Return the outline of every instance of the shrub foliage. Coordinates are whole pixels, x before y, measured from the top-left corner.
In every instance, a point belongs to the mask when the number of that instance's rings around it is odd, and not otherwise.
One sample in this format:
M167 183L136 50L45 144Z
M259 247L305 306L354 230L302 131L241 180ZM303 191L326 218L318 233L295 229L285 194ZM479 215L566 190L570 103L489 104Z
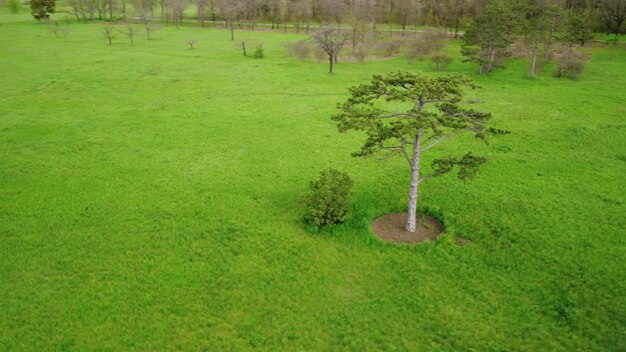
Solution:
M310 183L310 192L305 199L308 210L304 218L306 222L314 225L318 227L326 227L342 223L350 216L350 212L353 181L348 174L332 167L321 172L319 179Z

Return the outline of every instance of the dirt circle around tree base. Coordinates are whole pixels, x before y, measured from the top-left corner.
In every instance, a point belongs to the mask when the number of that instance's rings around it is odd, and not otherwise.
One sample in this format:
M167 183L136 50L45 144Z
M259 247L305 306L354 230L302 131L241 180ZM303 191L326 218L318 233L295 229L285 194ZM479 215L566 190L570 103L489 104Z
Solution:
M403 244L413 244L433 240L444 234L444 225L437 219L427 214L417 214L417 222L416 231L413 233L406 230L406 223L407 213L393 213L384 215L374 220L372 224L372 229L375 235L384 241Z

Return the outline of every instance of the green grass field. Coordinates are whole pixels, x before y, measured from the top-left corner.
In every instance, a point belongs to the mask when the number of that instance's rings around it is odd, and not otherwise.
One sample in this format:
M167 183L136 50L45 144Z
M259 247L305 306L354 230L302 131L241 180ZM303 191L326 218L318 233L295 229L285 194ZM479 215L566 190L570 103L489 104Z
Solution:
M351 158L364 136L339 134L331 119L336 103L347 97L347 88L394 69L433 72L426 63L409 64L402 58L362 63L340 63L331 77L325 65L288 58L284 44L304 37L288 34L237 32L238 37L266 47L266 59L244 58L225 30L168 27L155 33L151 42L141 33L133 48L122 33L108 46L98 24L73 24L68 38L56 37L25 14L10 15L4 8L0 14L0 206L0 350L5 351L247 351L626 351L626 207L624 203L626 164L626 50L595 48L586 73L579 81L553 79L550 66L535 81L524 78L528 62L514 59L506 69L478 78L474 66L456 59L449 70L468 74L484 87L469 96L482 102L477 108L494 113L493 126L513 132L482 145L469 137L449 142L426 156L425 165L438 156L473 151L490 159L474 182L462 183L450 175L424 183L420 190L421 208L444 219L448 234L436 241L408 247L382 243L371 234L370 222L379 215L406 210L409 172L405 161ZM354 214L348 224L312 235L301 221L308 181L329 165L349 172L355 180ZM473 241L466 247L454 246L455 235ZM190 50L185 41L196 38L196 50Z

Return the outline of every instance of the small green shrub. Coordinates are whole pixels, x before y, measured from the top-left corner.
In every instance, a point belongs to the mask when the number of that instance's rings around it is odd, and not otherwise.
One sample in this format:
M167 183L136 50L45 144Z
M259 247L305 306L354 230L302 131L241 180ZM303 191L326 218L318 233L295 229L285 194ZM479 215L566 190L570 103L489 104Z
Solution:
M337 170L332 167L321 172L319 179L310 183L310 192L305 199L308 210L304 218L305 221L318 227L325 227L339 224L345 221L350 215L351 202L353 181L347 173Z
M263 49L262 45L259 45L255 51L253 55L254 58L263 58L265 57L264 53L264 49Z

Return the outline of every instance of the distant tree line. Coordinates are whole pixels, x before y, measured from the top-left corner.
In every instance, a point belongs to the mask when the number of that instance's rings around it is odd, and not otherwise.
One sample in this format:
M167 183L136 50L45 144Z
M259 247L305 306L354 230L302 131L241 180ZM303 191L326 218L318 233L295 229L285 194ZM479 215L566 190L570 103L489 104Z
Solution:
M279 29L309 32L313 26L321 24L332 24L340 28L348 28L355 32L379 32L388 29L390 34L405 35L407 30L424 26L447 28L456 38L477 19L483 16L494 2L508 2L494 0L191 0L67 0L67 4L77 20L100 20L131 16L143 19L156 18L179 25L184 18L196 19L202 26L223 24L229 27L244 26L253 30L262 22L274 29ZM564 14L580 16L585 24L595 31L617 34L624 34L626 17L626 0L508 0L516 13L528 18L536 15L539 8L542 16L552 17L554 31L558 30L558 21ZM34 4L50 0L33 0Z

